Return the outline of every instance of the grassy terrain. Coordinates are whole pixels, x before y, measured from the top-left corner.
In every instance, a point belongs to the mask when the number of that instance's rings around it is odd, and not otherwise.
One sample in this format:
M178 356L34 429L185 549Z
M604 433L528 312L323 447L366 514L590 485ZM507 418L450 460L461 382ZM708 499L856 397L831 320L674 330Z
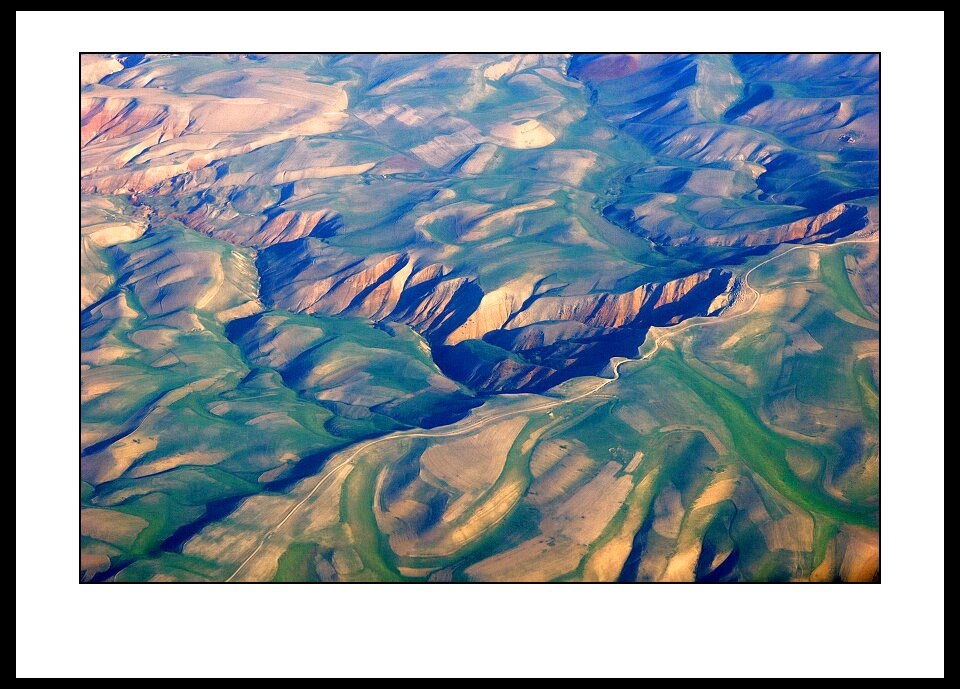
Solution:
M846 254L842 247L836 250L825 252L821 259L821 276L824 283L832 292L834 296L841 305L856 315L869 320L875 319L864 307L850 282L844 262Z

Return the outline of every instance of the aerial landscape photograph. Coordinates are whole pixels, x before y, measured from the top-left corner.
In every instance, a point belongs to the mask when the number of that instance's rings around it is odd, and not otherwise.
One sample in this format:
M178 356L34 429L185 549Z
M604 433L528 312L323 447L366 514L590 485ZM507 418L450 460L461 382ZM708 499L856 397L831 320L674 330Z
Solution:
M483 679L940 678L944 677L946 240L944 12L924 10L288 9L168 10L132 8L16 11L14 226L8 233L16 280L6 303L14 340L16 678L180 678ZM79 256L68 235L79 221Z
M701 582L880 582L880 57L876 53L584 54L114 54L82 53L80 67L80 582Z

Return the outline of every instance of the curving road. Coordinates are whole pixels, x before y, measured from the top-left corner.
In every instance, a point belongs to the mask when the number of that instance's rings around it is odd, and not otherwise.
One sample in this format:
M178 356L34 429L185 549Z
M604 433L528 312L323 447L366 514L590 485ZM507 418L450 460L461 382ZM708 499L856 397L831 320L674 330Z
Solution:
M780 253L770 257L752 267L743 274L742 281L744 286L752 291L755 297L753 302L745 311L719 316L710 320L701 320L693 319L683 327L671 329L654 340L654 347L647 354L640 357L637 361L642 361L651 358L659 348L661 342L665 341L691 328L706 325L729 321L735 318L747 315L753 311L760 301L761 293L749 283L749 276L755 270L798 249L808 249L812 247L828 248L847 244L868 243L879 243L879 236L875 234L867 239L855 239L827 244L820 244L816 243L795 245Z
M575 402L595 394L603 388L618 379L620 366L634 360L620 357L613 360L613 378L603 378L599 384L585 392L569 398L562 398L535 406L518 408L478 419L464 426L446 431L399 431L365 442L358 446L347 456L321 476L311 491L301 500L289 509L281 521L264 534L258 542L257 546L231 575L225 581L232 581L262 549L268 539L274 534L315 495L320 488L330 479L336 475L354 459L369 447L397 439L430 437L435 438L451 437L470 432L488 423L519 414L525 414L550 409L558 406Z
M268 540L284 526L322 487L369 447L399 439L428 437L437 438L451 437L470 432L488 423L512 416L546 410L575 402L594 395L620 377L620 367L627 363L649 360L658 350L661 343L691 328L712 323L724 322L751 313L760 301L761 293L749 284L749 276L756 269L796 250L815 246L830 247L845 244L879 242L879 235L869 239L857 239L823 245L811 244L794 246L757 264L743 274L743 285L754 293L755 299L747 310L725 316L721 315L708 321L700 320L694 321L680 328L673 328L655 339L653 349L637 359L618 357L611 360L613 377L603 379L594 387L573 397L559 399L536 406L518 408L478 419L464 426L446 431L400 431L365 442L355 448L338 463L325 472L306 496L290 508L282 519L259 539L254 549L224 582L229 582L235 579L261 551Z

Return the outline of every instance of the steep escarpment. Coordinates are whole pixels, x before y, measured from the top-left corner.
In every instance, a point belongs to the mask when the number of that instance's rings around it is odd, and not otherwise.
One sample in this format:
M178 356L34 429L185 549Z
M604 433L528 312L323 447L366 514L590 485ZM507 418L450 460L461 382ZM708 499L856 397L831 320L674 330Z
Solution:
M557 369L532 363L525 359L504 349L479 340L466 340L454 346L439 346L434 353L439 366L452 377L462 381L476 391L488 394L511 392L528 392L545 389L562 380L560 373Z
M173 215L180 221L196 230L230 243L259 249L311 236L328 236L343 224L338 214L330 209L300 210L275 207L257 215L244 214L209 203L201 203L184 214Z
M270 307L302 313L364 316L376 321L404 323L426 337L443 371L481 392L504 392L543 389L572 376L599 372L611 357L634 354L649 326L671 324L688 317L713 314L723 306L734 281L730 271L711 269L662 283L645 283L623 294L603 291L584 294L566 294L562 286L544 290L540 277L519 278L485 294L474 277L450 274L442 264L426 262L412 251L359 258L313 238L272 246L260 254L261 296Z
M697 204L692 210L699 212L696 224L690 221L689 209L683 209L678 205L679 197L668 194L643 194L628 200L624 198L604 209L604 215L618 225L661 244L680 246L735 247L754 247L775 246L782 243L801 243L817 241L833 241L863 229L869 224L868 207L841 202L822 212L811 214L789 222L769 223L763 213L723 208L720 204L707 202Z
M663 325L684 314L684 305L691 304L691 311L704 311L717 295L725 291L731 279L730 272L714 269L662 284L645 284L623 294L604 293L574 296L547 296L536 300L512 318L506 327L510 329L546 321L576 321L595 328L617 328L634 325L640 319L652 325Z
M689 317L715 314L728 304L733 283L732 273L715 269L661 284L646 284L623 294L607 293L565 296L545 296L533 300L509 319L503 328L487 332L481 344L472 339L439 348L437 356L441 366L451 371L477 390L492 392L541 390L578 375L596 374L615 356L635 356L650 326L667 325Z
M305 239L272 247L261 253L258 263L262 279L262 295L271 306L295 312L363 316L373 319L407 323L431 339L442 339L465 320L480 301L482 294L474 279L467 277L448 277L443 265L420 261L416 255L406 252L361 258L314 239Z

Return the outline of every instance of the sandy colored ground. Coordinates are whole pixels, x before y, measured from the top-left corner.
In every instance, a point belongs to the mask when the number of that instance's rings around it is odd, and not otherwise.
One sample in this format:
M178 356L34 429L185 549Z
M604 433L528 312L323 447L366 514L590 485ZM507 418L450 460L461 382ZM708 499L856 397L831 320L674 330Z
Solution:
M498 211L486 216L474 224L469 231L461 235L461 240L469 242L478 241L488 236L495 230L504 228L515 222L519 215L555 206L555 201L548 199L515 206Z
M599 546L584 565L583 581L615 582L633 548L634 537L639 530L650 508L661 470L658 466L652 470L637 484L629 498L629 507L620 530L604 543Z
M522 149L539 148L549 145L555 141L556 137L536 119L522 119L516 121L501 123L493 127L490 132L491 137L500 144L510 148Z
M157 438L134 433L119 440L97 455L81 460L81 469L85 479L96 484L103 483L118 478L142 457L156 449L158 442Z
M97 508L83 508L80 515L80 531L82 536L86 536L117 545L123 547L130 547L140 532L148 526L148 522L142 518L117 511Z
M425 476L428 483L430 475L465 493L478 494L490 487L499 476L503 468L509 451L517 435L526 423L526 419L521 416L503 420L486 428L474 435L440 444L430 446L421 456L421 467L428 472Z
M848 582L869 582L878 574L880 562L879 543L879 533L859 527L846 525L843 529L846 539L843 558L839 568L839 575L842 580Z
M151 475L172 469L176 467L189 465L200 466L212 466L218 464L226 458L227 454L223 452L208 452L195 451L175 454L137 465L126 472L127 477L134 478Z
M617 462L608 462L594 478L551 510L550 516L541 522L541 535L507 551L481 561L468 568L467 575L477 580L532 581L549 581L575 569L589 548L617 513L633 486L632 478L628 476L616 477L622 468Z

